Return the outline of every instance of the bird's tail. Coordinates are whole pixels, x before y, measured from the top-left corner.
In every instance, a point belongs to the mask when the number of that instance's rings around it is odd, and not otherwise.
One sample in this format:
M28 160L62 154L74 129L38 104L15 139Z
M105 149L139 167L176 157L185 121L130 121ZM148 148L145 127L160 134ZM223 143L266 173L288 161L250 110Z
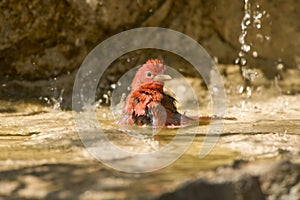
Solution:
M183 116L183 121L197 122L202 125L202 124L205 125L203 124L208 124L212 121L216 121L229 120L237 120L237 118L233 117L226 117L210 116L202 116L198 117L190 116Z
M237 120L236 118L232 117L226 117L208 116L195 116L197 117L192 116L188 116L181 114L177 112L178 113L169 113L169 115L166 120L167 120L165 124L167 128L173 128L184 127L192 125L204 125L208 124L212 121L231 120Z

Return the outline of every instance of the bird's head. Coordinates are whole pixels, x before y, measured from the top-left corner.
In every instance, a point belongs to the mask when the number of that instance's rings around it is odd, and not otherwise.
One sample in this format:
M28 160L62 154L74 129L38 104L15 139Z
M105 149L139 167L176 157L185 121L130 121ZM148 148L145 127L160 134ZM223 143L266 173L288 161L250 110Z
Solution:
M156 59L150 59L141 67L138 70L133 80L131 85L132 89L136 89L137 88L141 85L145 83L158 82L162 84L167 80L169 80L172 78L168 75L165 75L166 68L160 60Z

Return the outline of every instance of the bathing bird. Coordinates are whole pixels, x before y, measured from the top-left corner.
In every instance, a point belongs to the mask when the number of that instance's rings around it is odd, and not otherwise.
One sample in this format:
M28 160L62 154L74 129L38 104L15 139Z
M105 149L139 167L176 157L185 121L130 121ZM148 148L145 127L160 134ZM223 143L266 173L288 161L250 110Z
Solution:
M179 112L176 106L176 99L164 91L164 82L173 78L165 73L166 71L166 67L160 59L150 59L138 69L131 83L131 90L126 99L122 111L121 117L117 123L120 125L129 125L148 126L168 128L178 128L198 124L207 124L213 120L234 120L235 118L210 117L210 116L193 117L184 115Z

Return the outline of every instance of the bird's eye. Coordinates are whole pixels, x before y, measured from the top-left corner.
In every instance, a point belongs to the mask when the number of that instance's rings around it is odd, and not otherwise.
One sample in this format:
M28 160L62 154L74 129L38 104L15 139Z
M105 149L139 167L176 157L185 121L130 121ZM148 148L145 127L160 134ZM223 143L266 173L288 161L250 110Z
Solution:
M151 72L147 72L146 75L148 78L152 77L152 73Z

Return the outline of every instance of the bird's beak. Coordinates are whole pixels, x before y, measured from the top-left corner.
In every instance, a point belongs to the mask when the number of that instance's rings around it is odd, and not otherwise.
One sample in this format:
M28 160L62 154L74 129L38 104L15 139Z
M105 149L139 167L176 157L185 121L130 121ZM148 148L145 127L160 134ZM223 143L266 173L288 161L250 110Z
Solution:
M171 76L162 74L161 75L157 75L154 77L154 81L161 82L168 81L166 80L170 80L173 78Z

